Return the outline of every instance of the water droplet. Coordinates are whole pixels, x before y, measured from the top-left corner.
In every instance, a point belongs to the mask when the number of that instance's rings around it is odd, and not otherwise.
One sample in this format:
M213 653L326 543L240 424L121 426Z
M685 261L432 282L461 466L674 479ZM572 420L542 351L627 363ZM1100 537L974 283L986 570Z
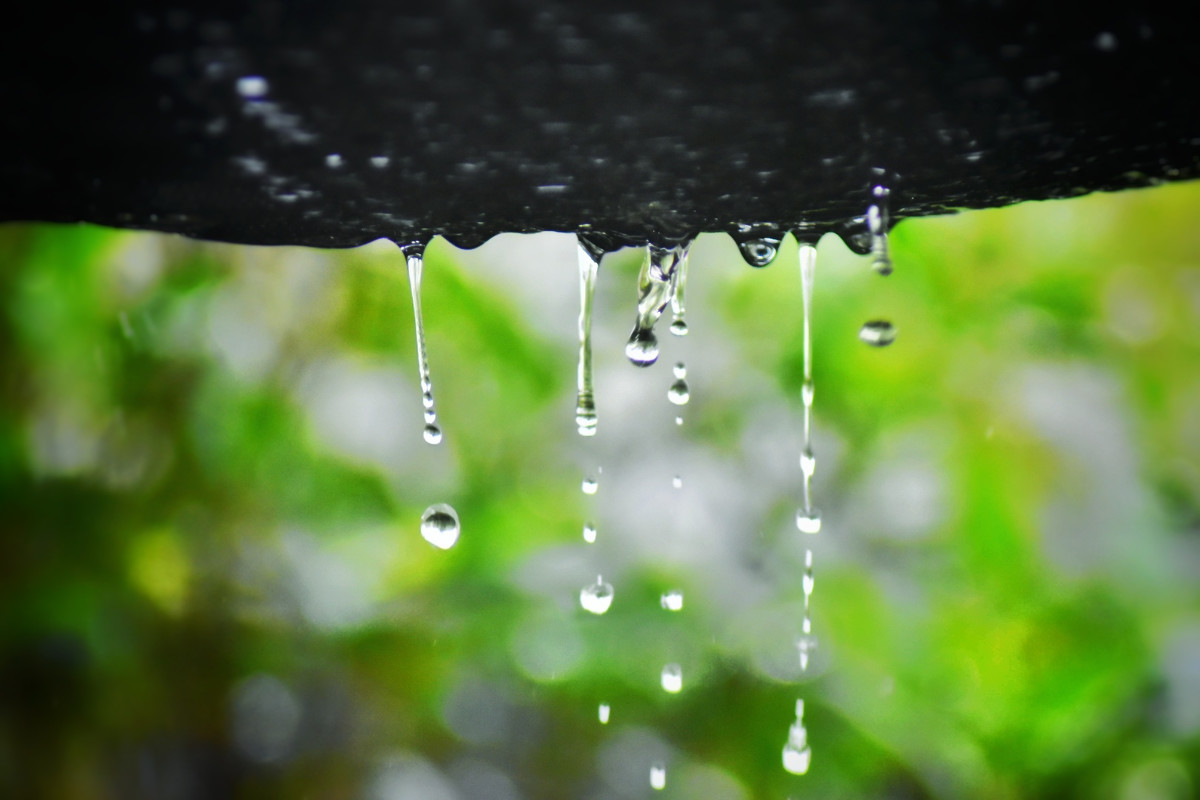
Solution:
M670 330L673 335L680 336L686 336L689 331L687 323L682 319L674 319L670 326Z
M675 419L675 424L678 426L682 426L684 421L682 416L676 416Z
M589 495L595 495L598 490L598 481L595 477L589 476L584 478L581 484L581 489L584 494Z
M427 414L426 418L428 424L425 425L423 431L423 437L426 442L432 445L440 444L443 438L443 434L439 426L429 419L436 419L436 415Z
M670 328L671 333L676 336L686 336L688 332L688 326L685 320L685 296L689 257L689 249L685 246L677 267L674 272L671 290L671 303L673 318Z
M794 775L805 775L809 770L811 763L811 749L806 746L802 749L795 748L790 742L784 746L782 753L783 766L785 770Z
M650 366L656 362L659 350L657 338L652 329L638 327L632 332L625 349L625 354L630 361L637 366L644 367Z
M422 515L420 529L422 537L431 544L440 549L446 550L454 546L459 538L460 530L460 524L458 514L452 506L442 503L429 506Z
M239 78L236 83L236 89L239 95L247 99L258 99L263 97L268 93L269 85L266 79L260 76L244 76Z
M653 764L650 769L650 774L649 778L651 787L655 790L661 790L665 788L666 784L666 767L664 763L660 761Z
M684 596L681 590L670 590L661 595L660 602L662 608L671 611L680 611L683 607Z
M670 402L676 405L686 405L690 398L690 393L688 384L685 379L681 378L671 384L668 390L668 398Z
M677 475L672 479L673 488L677 489L681 489L683 485L683 481L681 476Z
M598 576L596 582L583 588L580 592L580 605L586 610L596 615L604 614L611 606L614 595L614 590L611 584L603 581L602 577Z
M802 720L804 715L805 704L803 699L797 699L795 707L795 712L797 720Z
M676 379L685 379L687 372L686 365L682 362L677 362L673 367L673 374Z
M797 529L803 533L812 534L817 534L821 529L821 516L819 510L813 508L808 509L801 509L797 511L795 522Z
M342 155L334 153L336 154L330 154L326 156L325 161L326 165L331 168L337 168L341 167L343 163Z
M588 522L583 525L582 535L585 542L590 543L595 543L597 536L597 529L593 522Z
M372 166L378 169L386 168L390 164L390 159L388 156L379 155L370 157L369 161Z
M806 447L801 453L799 460L800 467L804 476L809 478L815 474L816 459L811 447Z
M897 332L891 322L884 320L872 320L863 324L859 332L859 339L869 345L876 347L882 347L892 344L896 338Z
M741 241L737 243L744 260L751 266L757 268L764 268L773 262L778 253L780 239L773 237L761 237Z
M601 703L598 708L598 719L601 724L608 724L610 717L610 706L606 703Z
M414 312L414 322L417 350L419 382L422 390L422 401L425 424L423 435L426 442L432 445L437 445L443 440L442 432L438 424L425 340L421 302L424 244L420 242L413 242L401 247L406 259L408 276Z
M577 397L576 420L578 433L582 436L592 436L596 433L598 422L594 393L592 358L592 340L591 336L593 300L598 268L601 255L582 237L577 237L577 253L579 273L580 307L578 322L579 350L577 373Z
M682 689L682 669L680 665L675 663L671 663L664 666L662 669L660 680L663 690L671 694L679 693Z

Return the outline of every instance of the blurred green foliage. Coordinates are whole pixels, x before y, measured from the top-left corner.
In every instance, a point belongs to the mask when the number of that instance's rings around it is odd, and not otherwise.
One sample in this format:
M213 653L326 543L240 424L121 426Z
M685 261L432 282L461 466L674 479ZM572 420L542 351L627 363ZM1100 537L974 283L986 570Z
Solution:
M0 241L0 797L602 798L650 796L649 763L666 761L668 797L1021 797L1186 798L1200 791L1200 234L1200 186L1190 184L902 222L891 235L896 274L883 280L833 238L821 242L815 301L817 493L825 530L807 538L791 525L801 482L796 462L802 358L796 244L789 239L770 269L746 269L727 237L703 236L693 248L688 339L664 341L663 364L686 356L694 396L678 429L665 398L669 369L634 370L620 356L633 306L638 253L611 254L600 269L596 354L601 433L594 442L574 436L574 253L568 236L504 237L468 254L436 241L427 251L423 308L445 445L422 444L411 305L399 250L384 241L350 252L236 247L83 226L3 225ZM815 664L803 674L795 661L805 548L816 552ZM797 697L804 698L814 766L803 778L784 772L779 757ZM417 533L423 507L450 501L464 520L460 544L443 553ZM596 618L578 609L578 590L600 571L618 590L612 610ZM880 350L857 341L858 326L876 317L897 323L898 342ZM657 687L664 662L684 665L685 690L675 697ZM684 611L663 612L657 596L672 585L686 590ZM581 476L603 466L597 498L579 493ZM598 543L581 542L583 520L598 520ZM613 706L609 725L595 721L599 702Z

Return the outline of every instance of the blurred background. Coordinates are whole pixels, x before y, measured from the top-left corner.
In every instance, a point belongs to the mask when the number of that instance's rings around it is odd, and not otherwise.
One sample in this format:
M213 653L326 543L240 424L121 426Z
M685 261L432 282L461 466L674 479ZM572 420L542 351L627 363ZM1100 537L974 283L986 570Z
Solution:
M565 234L505 235L466 253L436 239L427 250L423 310L444 444L424 444L409 289L398 248L382 241L351 251L239 247L84 226L0 225L0 796L19 798L342 798L446 800L541 798L1193 798L1200 790L1200 235L1200 184L1183 185L905 221L892 232L895 273L885 279L831 236L820 242L814 305L816 500L825 523L819 535L799 534L802 328L796 245L789 237L768 269L749 269L726 235L702 235L692 248L686 338L660 332L660 363L642 371L625 361L640 252L610 254L600 267L594 328L599 435L583 440L573 425L578 287L574 237ZM785 772L780 757L797 699L803 699L813 766L804 777ZM459 542L443 552L420 537L421 511L444 501L462 518ZM805 548L815 551L812 663L799 670ZM579 608L579 590L600 574L616 588L611 610L597 617ZM673 362L685 361L692 395L679 426L667 394ZM856 335L869 319L892 320L899 334L891 347L869 348ZM667 662L681 665L683 691L664 693L658 675ZM665 612L658 598L670 588L684 592L683 610ZM650 787L650 766L663 762L665 789ZM599 477L595 496L579 491L583 476Z

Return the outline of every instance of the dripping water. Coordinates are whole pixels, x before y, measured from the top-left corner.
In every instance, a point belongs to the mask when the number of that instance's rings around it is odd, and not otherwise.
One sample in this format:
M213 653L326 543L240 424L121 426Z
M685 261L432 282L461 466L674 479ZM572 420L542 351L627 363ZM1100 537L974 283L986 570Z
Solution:
M669 329L674 336L686 336L689 330L685 318L685 297L689 258L689 248L685 245L679 263L673 274L671 293L671 305L673 319Z
M872 320L862 324L858 336L861 341L873 347L884 347L891 344L895 341L897 334L896 328L889 320Z
M763 268L769 266L777 256L781 239L774 237L761 237L736 241L743 259L753 268Z
M672 298L676 283L675 275L688 250L689 244L666 247L650 244L647 249L639 276L637 314L634 328L627 343L625 351L630 361L637 366L648 367L656 362L659 350L658 341L653 328Z
M660 683L663 690L674 695L682 690L683 682L681 665L674 663L665 664L662 669L660 677Z
M802 671L807 671L810 657L810 650L815 647L815 642L811 637L812 630L811 611L811 599L814 587L813 554L812 549L807 549L805 556L805 569L802 581L803 595L803 609L802 634L797 643L799 654L800 667Z
M589 475L584 478L581 483L581 491L586 495L595 495L598 490L598 481L596 477Z
M812 412L814 397L814 385L812 373L812 296L817 254L816 248L810 245L801 245L799 250L803 311L803 367L804 373L802 389L803 415L803 442L800 460L803 476L803 507L797 512L796 525L801 532L815 534L820 530L821 520L819 511L812 504L812 478L815 471L815 457L812 447Z
M602 576L598 575L595 582L583 588L580 592L580 604L585 610L597 615L602 615L610 608L614 597L614 590L611 584L604 581Z
M576 421L578 432L581 436L593 436L596 432L598 421L594 394L592 360L592 343L591 334L593 301L600 256L580 238L577 246L580 284L580 310L578 324L579 346L579 356L577 378L577 396Z
M600 703L598 709L598 719L601 724L606 724L609 722L611 709L608 703Z
M597 528L593 522L587 521L584 525L582 531L582 535L585 542L590 543L595 543L597 536Z
M803 775L808 772L811 762L811 750L807 741L807 731L803 721L804 711L804 700L796 700L796 720L789 728L787 740L783 748L782 757L784 769L790 773L797 775Z
M414 312L415 329L420 387L421 387L425 426L423 432L424 439L428 444L437 445L442 441L442 432L438 422L425 340L421 302L424 242L412 242L401 247L405 256Z
M689 386L686 379L687 370L683 362L677 362L673 369L673 373L675 380L669 387L667 396L671 403L681 406L685 405L689 402L690 396Z
M872 190L874 201L868 208L866 216L866 224L870 238L871 266L879 274L885 276L892 274L893 266L889 253L887 240L889 220L888 201L890 191L882 185L875 185Z
M455 509L448 504L440 503L432 505L426 509L421 518L420 531L423 538L428 542L439 549L446 550L454 546L459 538L460 530L460 524L458 515Z

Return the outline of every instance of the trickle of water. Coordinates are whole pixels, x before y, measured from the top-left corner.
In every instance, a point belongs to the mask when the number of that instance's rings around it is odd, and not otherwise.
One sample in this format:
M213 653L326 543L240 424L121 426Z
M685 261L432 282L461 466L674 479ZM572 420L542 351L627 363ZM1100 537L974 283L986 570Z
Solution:
M595 543L597 536L597 530L595 524L589 521L584 524L582 531L582 535L585 542L590 543Z
M780 242L780 238L770 237L761 237L736 242L745 261L751 266L757 268L764 268L773 262L778 253Z
M239 95L247 99L260 99L266 95L269 87L268 82L264 77L251 75L237 78L236 89Z
M580 605L586 610L596 615L604 614L610 607L613 601L614 591L612 585L604 581L602 576L597 576L596 582L583 588L580 592Z
M595 495L598 490L598 481L596 477L592 476L586 476L581 483L581 489L584 494L589 495Z
M591 334L593 301L600 256L579 239L577 247L580 284L580 310L578 322L579 354L577 377L577 397L576 420L578 432L581 436L593 436L596 432L598 421L594 395L592 360L592 345Z
M671 300L677 287L675 275L688 250L687 244L670 247L663 247L651 244L647 247L645 259L639 274L638 289L637 315L634 328L627 343L625 352L630 361L637 366L647 367L656 362L659 350L653 327Z
M882 347L892 344L896 340L897 333L896 329L892 323L886 320L872 320L863 324L858 335L861 341L871 346Z
M407 270L413 306L419 375L425 423L423 437L428 444L437 445L443 440L442 432L437 422L437 417L426 347L421 304L421 288L422 284L424 243L415 241L400 247L407 261Z
M676 663L671 663L664 666L661 673L660 680L661 685L664 691L674 694L681 692L683 683L681 666Z
M665 788L666 784L666 767L664 763L660 761L654 763L650 769L650 774L649 778L651 787L655 790L661 790Z
M816 463L812 445L812 413L815 391L812 373L812 299L817 253L815 246L803 244L799 248L799 265L801 276L803 315L803 364L804 378L802 388L803 416L803 444L801 452L801 465L803 473L803 505L796 515L796 527L803 533L817 533L820 529L820 513L812 504L812 480Z
M887 188L881 185L875 185L872 190L874 201L868 208L866 216L867 229L870 236L871 266L879 274L885 276L892 274L893 266L889 255L887 238L889 221L888 200L890 192Z
M446 550L454 546L459 538L460 530L460 522L456 510L448 504L440 503L432 505L425 510L421 518L420 533L425 540L437 548Z
M683 607L684 598L681 590L673 589L662 594L660 598L660 603L663 609L670 611L680 611Z
M598 719L601 724L608 724L610 717L610 706L606 703L601 703L598 708Z
M671 304L673 319L669 329L674 336L686 336L689 330L685 318L685 296L689 257L689 248L685 246L679 263L674 272L671 293Z

